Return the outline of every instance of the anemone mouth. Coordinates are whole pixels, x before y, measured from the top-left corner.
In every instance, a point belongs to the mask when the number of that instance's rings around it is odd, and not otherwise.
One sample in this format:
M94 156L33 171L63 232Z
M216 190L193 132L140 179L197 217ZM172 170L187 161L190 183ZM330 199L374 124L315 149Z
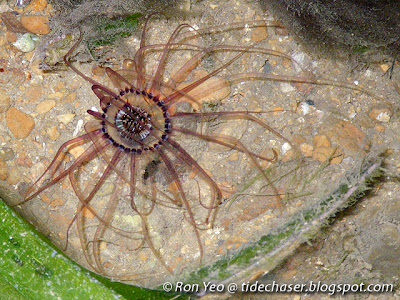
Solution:
M92 111L88 111L100 120L99 126L104 138L110 142L114 147L118 148L122 151L129 153L141 154L148 151L153 151L160 148L163 143L167 140L172 128L172 124L167 106L164 101L160 100L160 96L156 96L143 90L131 88L122 91L111 101L110 101L102 108L103 112L100 116Z

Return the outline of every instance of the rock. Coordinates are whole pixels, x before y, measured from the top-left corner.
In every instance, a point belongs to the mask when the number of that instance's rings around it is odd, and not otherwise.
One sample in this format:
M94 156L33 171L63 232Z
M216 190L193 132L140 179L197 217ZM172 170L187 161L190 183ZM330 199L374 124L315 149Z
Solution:
M293 87L290 83L284 82L282 83L280 83L280 88L283 93L289 93L295 91L295 87Z
M15 160L16 165L22 166L23 167L27 167L29 168L33 166L33 163L30 157L31 156L28 156L26 152L21 152L18 157L16 161Z
M18 168L11 168L10 172L9 170L9 175L7 179L7 183L11 185L19 184L17 183L21 182L21 180L22 176Z
M300 149L304 156L307 157L311 157L313 153L313 151L314 149L312 145L306 143L302 143L301 145L300 143Z
M364 132L351 123L347 121L337 119L333 118L326 122L323 127L322 130L326 135L334 144L339 145L341 149L343 149L347 155L358 155L361 153L366 154L364 152L367 142L366 136Z
M45 16L25 15L26 16L22 16L20 21L25 28L32 33L37 34L43 35L47 35L50 31L49 22L48 18Z
M381 64L380 67L383 72L386 73L389 69L390 68L388 64L384 63L386 64Z
M375 106L370 110L369 114L368 114L371 119L381 122L385 123L389 122L392 115L392 112L388 107L384 106Z
M324 147L329 148L331 147L331 143L326 135L317 135L319 136L315 136L313 142L315 148Z
M76 102L75 101L77 98L77 94L75 93L70 93L72 94L68 94L65 98L65 102L70 103Z
M336 148L336 149L332 147L317 147L319 148L315 148L312 155L313 159L314 159L322 163L325 163L328 159L330 164L335 165L336 165L340 164L343 160L343 154L341 150Z
M5 161L9 161L14 159L15 157L15 153L11 148L7 147L4 147L0 148L0 159Z
M48 112L53 108L55 107L56 103L54 100L46 100L39 103L36 108L36 112L40 114L44 114Z
M6 116L6 122L8 127L12 133L16 138L21 139L26 138L31 132L34 129L35 125L34 119L30 116L15 108L11 108L7 111Z
M40 12L44 11L48 3L47 0L33 0L28 7L27 10L28 11L32 10L34 12Z
M377 132L384 133L386 130L387 129L383 126L379 124L378 123L375 127L375 129Z
M328 159L330 164L336 165L341 163L344 157L343 153L341 149L332 147L332 145L329 139L326 135L317 135L319 136L315 136L313 141L314 147L312 154L313 159L314 159L321 162L321 163L325 163Z
M69 113L71 114L66 114L58 115L57 118L59 121L65 125L66 125L72 121L74 119L75 115L76 114Z
M54 126L46 130L46 132L51 140L56 141L60 136L60 132L58 130L57 126Z
M58 92L50 94L48 96L49 99L53 99L60 100L64 97L64 94L62 92L58 91Z
M36 36L30 33L25 33L25 34L18 38L16 42L12 44L21 51L26 53L31 52L36 48L36 43L38 42L39 38Z
M251 37L252 41L257 43L258 42L262 41L268 38L268 34L267 29L266 27L258 27L252 31L252 35Z
M25 99L27 99L27 102L30 103L36 103L40 100L44 93L43 88L41 85L37 84L32 84L26 92L25 95Z

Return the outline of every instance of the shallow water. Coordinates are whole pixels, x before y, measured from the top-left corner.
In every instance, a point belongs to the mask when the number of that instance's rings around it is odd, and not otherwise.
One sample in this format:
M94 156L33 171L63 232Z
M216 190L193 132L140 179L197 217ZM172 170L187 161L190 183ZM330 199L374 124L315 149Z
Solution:
M255 81L231 83L230 96L204 105L204 110L232 111L236 110L273 111L259 116L271 127L300 148L304 158L303 163L292 153L285 153L287 146L282 138L247 121L208 120L202 123L184 124L188 127L210 135L224 134L236 137L254 152L269 156L273 148L278 154L278 162L269 166L268 173L282 195L283 210L277 209L273 191L260 180L254 167L244 154L202 141L176 136L177 140L215 179L218 184L225 187L225 201L219 210L214 227L200 232L204 248L204 264L208 265L258 241L260 237L284 224L300 211L312 205L334 190L347 172L351 172L367 154L387 147L392 149L389 169L396 169L399 146L396 108L398 97L389 79L383 73L380 66L371 66L367 69L355 69L343 63L314 59L307 55L287 32L269 27L266 32L249 29L230 31L196 40L201 46L206 43L242 45L261 40L257 46L286 53L296 60L302 68L314 74L302 74L296 64L267 55L245 55L221 75L229 80L232 75L247 71L266 71L287 76L306 76L333 79L361 85L384 99L372 97L356 91L338 87L287 83L272 81L263 82ZM66 141L85 132L79 125L92 119L85 110L100 106L88 83L69 70L44 74L36 69L25 54L10 50L6 43L2 50L7 67L3 77L5 93L10 96L11 106L2 118L0 136L3 152L4 178L8 185L22 192L43 172L61 145ZM171 276L147 248L136 252L133 241L109 232L99 246L102 262L113 277L121 272L140 274L141 278L131 277L129 283L153 287L167 280L175 280L199 268L199 249L191 227L181 210L158 206L151 216L150 234L155 245L176 274ZM65 180L19 208L22 212L59 246L65 245L68 227L78 206L78 201L68 181ZM262 14L257 5L238 4L234 1L217 1L211 5L202 2L192 6L192 11L202 11L201 16L185 21L200 28L226 20L236 21L261 18L271 19L270 15ZM133 231L140 231L140 223L121 196L120 204L112 224ZM12 107L33 119L35 126L26 138L16 138L17 133L11 131L13 114L8 113ZM86 266L75 224L69 234L67 253L75 260ZM155 19L150 22L149 43L166 42L165 21ZM195 209L204 210L196 201L198 194L192 179L197 176L186 169L182 174L186 189ZM96 159L82 169L82 184L92 185L101 161ZM195 77L210 72L227 59L224 53L213 56L202 65ZM111 177L100 191L95 207L101 212L114 186L115 178ZM194 53L173 55L166 68L166 77ZM88 236L93 235L96 227L96 217L87 210L84 214ZM157 181L168 189L169 182L162 177L165 171L161 166L154 170ZM326 166L320 162L335 149L337 158ZM93 62L76 66L86 74L92 74ZM120 63L126 56L115 50L115 69L120 68ZM139 38L131 38L125 42L132 49L138 49ZM204 198L210 194L201 181L199 185ZM171 32L179 23L170 21L167 29ZM68 158L72 161L84 150L79 149ZM105 82L106 76L94 75L96 81ZM183 111L193 108L187 103L181 106ZM145 173L145 163L140 170ZM293 112L278 112L282 109Z

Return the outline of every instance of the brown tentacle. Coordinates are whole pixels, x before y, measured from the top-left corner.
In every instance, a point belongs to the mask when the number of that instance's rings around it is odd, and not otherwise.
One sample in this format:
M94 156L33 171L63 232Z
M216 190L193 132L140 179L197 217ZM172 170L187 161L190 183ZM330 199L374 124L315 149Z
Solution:
M105 222L100 222L98 226L94 235L92 244L93 250L93 255L96 265L101 272L102 270L102 274L106 274L100 260L100 239L107 227L106 224L110 224L112 220L113 215L116 209L118 204L119 198L118 192L120 187L119 185L115 185L112 194L105 210L105 212L102 218ZM101 184L111 173L112 169L108 166L96 186ZM121 152L117 150L114 155L112 159L111 164L116 166L120 160ZM88 198L96 193L95 188L89 196Z
M127 80L117 72L112 69L108 67L105 70L112 83L114 84L114 86L120 90L124 91L127 90L134 88L133 84Z
M158 59L159 63L158 64L157 69L154 74L154 78L149 89L152 93L158 94L160 89L160 85L162 80L162 73L164 69L166 63L167 55L169 54L169 50L171 50L171 44L176 38L183 29L187 27L191 27L190 25L186 24L180 24L174 31L171 35L167 42L162 50L162 52L160 58Z
M238 111L229 112L225 111L222 111L220 112L211 112L189 113L177 113L170 117L173 118L196 117L218 117L232 120L236 119L240 119L252 121L256 123L267 130L283 140L291 145L291 147L295 149L299 154L300 152L294 144L288 139L276 130L258 118L252 115L252 113L262 114L265 113L271 113L269 112ZM263 158L261 159L268 160L272 160ZM272 161L276 158L274 157ZM253 154L257 156L257 154Z
M189 219L195 233L199 248L200 254L200 261L202 261L204 254L203 246L201 240L199 232L197 227L196 224L193 212L187 198L178 175L174 167L169 159L162 149L159 149L158 152L160 156L172 177L174 182L177 187L182 201L187 213L188 213Z
M78 69L74 66L72 64L69 59L70 59L71 56L75 51L82 41L83 39L83 34L81 30L80 29L80 34L78 40L67 53L63 58L66 65L70 68L82 78L87 81L91 83L93 85L101 85L101 84L89 77L84 74Z
M301 77L294 76L280 75L269 74L253 72L249 72L247 73L242 73L234 75L230 79L232 82L237 81L239 82L245 80L268 80L281 82L298 83L303 83L317 85L327 85L339 87L348 89L355 90L379 100L384 100L382 97L378 96L362 87L350 83L339 81L327 79L321 79Z
M175 102L181 98L192 90L200 85L213 76L217 75L219 73L230 65L245 53L246 52L241 52L233 58L229 60L229 61L212 72L202 77L202 78L180 90L177 91L168 96L164 101L169 105L173 104Z
M207 141L222 145L231 149L237 150L245 154L252 162L266 181L268 185L272 188L275 194L276 203L279 209L282 209L281 199L280 199L278 190L277 189L257 161L255 155L245 147L243 143L239 140L233 137L225 135L214 135L214 137L197 133L190 130L175 127L175 130L182 132L182 133L191 135Z
M213 179L209 176L201 166L193 159L191 155L184 150L179 144L170 138L166 141L174 148L169 150L170 152L178 156L183 162L189 166L194 168L207 183L210 187L212 192L212 199L210 204L206 205L202 204L202 206L208 209L208 213L205 224L208 224L210 217L212 213L218 206L221 202L222 198L222 193L220 189ZM173 149L177 150L179 153L174 153Z
M67 176L70 171L78 167L87 161L92 159L92 158L95 153L92 148L88 148L70 167L60 172L60 174L54 178L54 174L56 173L64 159L62 156L66 154L64 152L67 148L71 148L88 143L90 140L88 133L86 135L73 139L63 144L59 149L55 157L46 170L40 177L31 187L27 192L25 199L23 202L16 204L19 205L25 203L33 199L43 191L55 184ZM44 177L49 174L50 172L52 180L46 184L40 187L37 191L33 193L33 191ZM94 132L94 135L101 133L99 132Z
M169 266L167 264L160 253L155 247L151 239L149 231L149 227L146 216L141 216L142 224L142 229L144 237L145 240L147 245L159 261L168 272L172 274L173 272L172 268Z
M137 84L137 88L143 90L145 82L144 78L143 78L142 74L145 74L144 57L143 53L139 50L145 47L146 35L147 28L151 17L155 14L151 14L146 18L144 26L141 37L140 46L138 51L136 52L134 57L136 72L138 75Z

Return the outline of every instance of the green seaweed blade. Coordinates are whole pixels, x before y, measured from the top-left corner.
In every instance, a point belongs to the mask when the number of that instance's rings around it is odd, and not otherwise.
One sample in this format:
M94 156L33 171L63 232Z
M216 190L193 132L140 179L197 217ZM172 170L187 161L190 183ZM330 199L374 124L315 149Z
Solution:
M29 224L22 219L14 212L0 199L0 299L73 299L170 299L176 295L113 282L100 276L83 269L58 252L54 247ZM187 297L181 295L179 299Z

